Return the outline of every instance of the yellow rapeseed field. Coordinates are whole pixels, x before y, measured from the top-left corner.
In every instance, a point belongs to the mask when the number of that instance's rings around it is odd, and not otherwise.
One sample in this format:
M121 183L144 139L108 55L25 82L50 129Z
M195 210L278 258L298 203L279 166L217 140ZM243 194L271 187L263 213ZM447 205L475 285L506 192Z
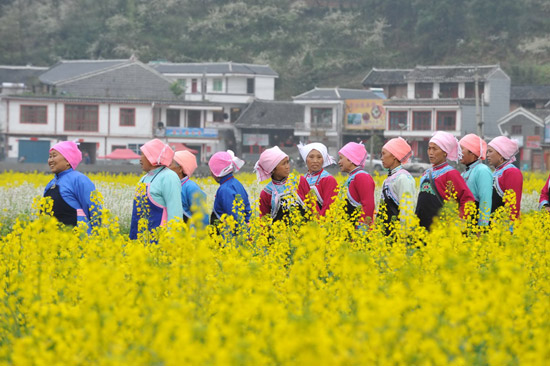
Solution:
M494 217L495 225L485 232L458 218L454 204L447 205L429 233L419 227L413 217L398 223L394 235L388 238L378 222L371 230L355 230L341 213L342 201L338 200L327 218L304 220L296 217L292 225L270 224L254 215L249 226L238 230L231 226L219 228L223 236L179 222L156 233L153 243L147 235L131 242L125 233L111 194L125 195L126 188L132 192L137 176L91 175L103 195L103 225L88 236L84 228L65 229L44 212L44 203L37 200L10 222L0 242L0 286L4 292L0 304L0 363L10 365L545 365L550 359L550 214L533 210L525 211L512 230L504 212ZM16 195L13 204L24 200L22 195L39 195L51 175L4 173L0 175L2 194ZM544 175L526 175L525 192L535 197L544 183ZM261 187L251 175L238 175L256 201ZM198 180L208 191L217 188L211 181ZM27 184L29 191L16 191ZM376 178L378 188L384 177Z

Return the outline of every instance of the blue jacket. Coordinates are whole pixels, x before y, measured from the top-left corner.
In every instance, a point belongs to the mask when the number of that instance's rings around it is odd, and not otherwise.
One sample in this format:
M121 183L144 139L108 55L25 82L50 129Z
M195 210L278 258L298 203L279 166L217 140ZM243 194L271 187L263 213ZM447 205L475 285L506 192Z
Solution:
M201 213L206 200L206 195L201 189L196 182L190 180L189 177L186 177L181 180L181 198L184 216L191 217L193 213L191 209L193 208ZM208 225L208 215L204 213L202 221L204 225Z
M492 203L493 181L493 174L490 168L479 160L469 165L462 175L466 182L468 187L474 196L475 200L479 205L479 220L478 222L480 226L485 226L489 224Z
M89 224L91 217L97 214L99 218L101 208L91 202L91 193L95 190L95 186L88 177L81 173L70 168L55 175L54 179L49 182L44 191L44 195L54 183L59 187L59 191L61 196L66 203L77 211L77 221ZM99 220L92 222L92 225L99 223Z
M243 201L244 207L245 222L249 222L251 211L248 194L242 184L230 173L229 175L222 177L220 181L219 180L220 185L216 193L214 204L214 213L219 218L224 214L233 216L238 223L240 221L237 213L233 211L233 204L237 195L240 195Z

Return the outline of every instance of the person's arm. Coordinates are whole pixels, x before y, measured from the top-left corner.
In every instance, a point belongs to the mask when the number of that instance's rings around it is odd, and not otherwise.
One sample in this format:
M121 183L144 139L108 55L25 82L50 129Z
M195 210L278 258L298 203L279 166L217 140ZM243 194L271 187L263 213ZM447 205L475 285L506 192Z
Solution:
M336 190L338 185L336 179L332 176L327 176L321 180L320 184L320 191L322 195L323 200L323 204L320 211L320 215L324 216L331 205L335 199L337 194Z
M360 202L362 206L363 211L362 216L363 222L369 225L371 224L374 218L374 212L375 208L374 197L375 185L374 181L370 175L362 173L364 174L357 174L350 185L350 189L353 197L359 197L358 202Z
M550 201L549 192L550 174L543 188L542 189L539 201L539 208L541 209L545 208L545 209L550 211Z
M479 217L478 224L481 226L486 226L489 224L492 204L493 176L492 173L489 169L479 169L478 175L477 175L475 183L478 190L480 199L479 204Z
M394 190L399 200L399 207L400 213L407 212L414 212L415 208L416 196L416 184L414 179L411 175L405 174L401 174L395 183Z
M260 194L259 205L260 217L262 217L267 214L270 214L271 210L271 195L264 190L266 189L262 190Z
M515 207L513 207L511 211L512 221L518 218L520 214L521 207L521 203L523 184L523 176L520 170L516 168L512 168L505 171L502 176L503 184L501 184L501 187L505 187L504 192L509 190L513 190L516 196L515 201Z
M175 219L183 219L183 210L181 198L181 184L178 177L174 174L164 174L162 182L162 192L161 192L167 212L167 221Z
M464 213L465 204L470 201L475 202L475 199L472 193L468 187L464 179L457 170L453 169L436 179L436 187L444 200L451 200L451 195L456 194L456 199L459 205L459 209L460 217L462 217Z

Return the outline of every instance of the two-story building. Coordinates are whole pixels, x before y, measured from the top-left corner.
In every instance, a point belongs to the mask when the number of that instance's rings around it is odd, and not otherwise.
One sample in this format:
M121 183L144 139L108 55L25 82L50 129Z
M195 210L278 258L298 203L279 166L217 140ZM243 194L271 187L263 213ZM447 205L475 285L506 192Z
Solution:
M332 154L335 154L342 145L351 141L365 141L377 134L381 134L385 126L385 114L383 104L385 97L382 91L377 92L369 90L336 88L316 88L292 98L295 103L304 106L303 120L295 125L295 135L306 141L324 143Z
M49 147L60 140L79 140L81 150L88 152L93 162L97 156L104 156L118 148L129 148L138 153L140 146L153 137L158 137L169 143L179 143L198 151L200 161L204 162L214 151L234 147L236 143L231 122L236 119L240 111L255 94L248 94L246 89L233 89L232 77L227 76L221 93L214 86L217 73L210 75L211 69L203 67L196 77L204 87L197 93L185 92L185 77L170 78L150 66L132 58L128 60L91 60L61 61L39 76L42 91L31 95L9 95L4 98L5 112L0 118L5 118L7 141L10 147L8 156L31 162L44 162L47 158ZM274 91L264 93L266 97L273 96ZM248 73L241 81L246 85ZM261 77L257 84L264 85ZM194 85L191 77L190 86Z
M389 98L384 104L386 115L386 127L383 136L390 138L401 136L407 139L412 145L415 155L427 160L427 150L428 142L434 132L440 130L451 132L457 137L470 133L481 133L487 140L500 135L498 120L509 111L510 97L510 77L497 65L461 65L459 66L418 66L412 69L373 69L367 74L362 83L365 88L382 88ZM478 97L476 103L476 92Z

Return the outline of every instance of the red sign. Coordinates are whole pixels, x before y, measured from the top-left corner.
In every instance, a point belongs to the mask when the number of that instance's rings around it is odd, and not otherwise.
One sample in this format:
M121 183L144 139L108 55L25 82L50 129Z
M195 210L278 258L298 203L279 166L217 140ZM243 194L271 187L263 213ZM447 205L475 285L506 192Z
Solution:
M540 149L541 147L541 136L527 136L526 138L526 142L525 147L531 149Z

